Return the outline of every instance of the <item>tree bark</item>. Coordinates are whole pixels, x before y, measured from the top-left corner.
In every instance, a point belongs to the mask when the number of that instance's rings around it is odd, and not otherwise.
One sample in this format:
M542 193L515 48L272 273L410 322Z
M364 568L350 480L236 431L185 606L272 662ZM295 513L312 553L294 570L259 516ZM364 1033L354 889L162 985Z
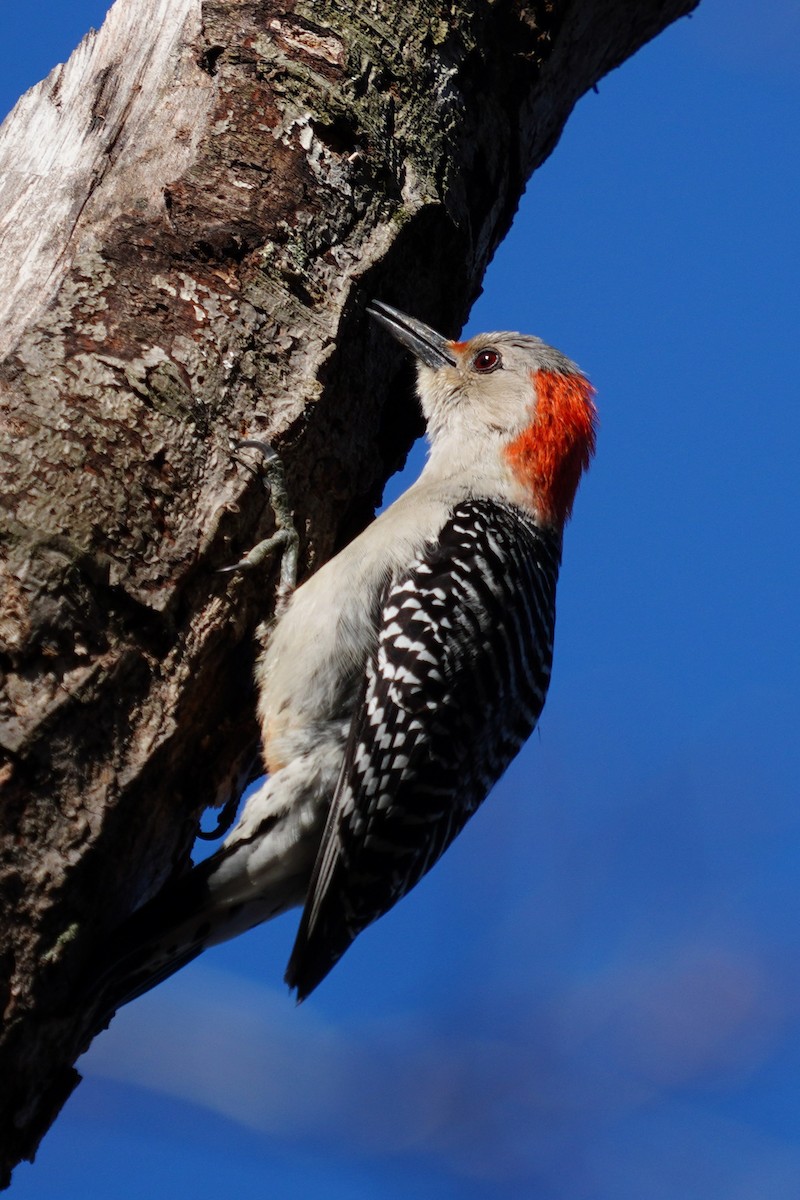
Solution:
M4 915L0 960L5 1021L0 1042L0 1176L29 1156L79 1078L71 1065L95 1031L91 1006L77 999L83 966L116 925L186 863L201 812L239 790L257 759L253 688L254 627L271 609L274 577L237 578L217 573L271 529L269 507L260 480L228 455L230 436L268 437L280 447L301 535L303 570L311 571L369 519L384 483L419 430L407 366L363 316L369 298L383 298L455 335L532 172L551 151L580 94L698 0L367 0L117 0L103 27L20 101L0 131L0 357L2 522L2 813L0 883Z

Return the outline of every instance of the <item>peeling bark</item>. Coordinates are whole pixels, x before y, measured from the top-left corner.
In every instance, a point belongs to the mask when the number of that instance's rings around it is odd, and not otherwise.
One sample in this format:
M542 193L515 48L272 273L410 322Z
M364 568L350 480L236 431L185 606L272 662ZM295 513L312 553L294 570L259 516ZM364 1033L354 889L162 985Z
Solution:
M0 1176L32 1153L78 1077L71 1065L94 1032L91 1011L75 1000L83 964L112 928L186 863L201 812L240 788L257 759L252 686L253 630L271 606L274 581L217 574L270 529L269 511L259 480L229 458L230 436L267 436L282 449L309 572L369 519L383 485L419 429L406 367L362 315L369 298L381 297L455 335L476 294L488 260L507 230L529 174L551 152L579 95L698 0L418 0L400 5L386 0L117 0L101 31L87 36L69 61L22 98L0 131L0 470L3 482L0 735L3 1030L0 1045Z

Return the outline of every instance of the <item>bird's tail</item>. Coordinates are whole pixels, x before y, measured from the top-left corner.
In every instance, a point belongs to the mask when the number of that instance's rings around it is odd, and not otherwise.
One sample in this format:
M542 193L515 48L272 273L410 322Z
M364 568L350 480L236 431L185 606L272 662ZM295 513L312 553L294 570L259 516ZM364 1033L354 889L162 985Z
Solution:
M216 855L169 883L157 895L138 910L113 933L112 939L92 965L85 982L85 989L102 1020L107 1023L119 1008L147 992L183 967L210 946L227 940L303 902L308 876L276 879L272 887L254 886L245 877L221 878Z
M331 782L326 778L310 789L305 762L301 757L270 777L249 798L236 826L215 854L166 886L113 933L107 947L90 972L85 991L106 1021L120 1007L151 989L212 945L225 941L304 902L320 839L316 813L324 790Z

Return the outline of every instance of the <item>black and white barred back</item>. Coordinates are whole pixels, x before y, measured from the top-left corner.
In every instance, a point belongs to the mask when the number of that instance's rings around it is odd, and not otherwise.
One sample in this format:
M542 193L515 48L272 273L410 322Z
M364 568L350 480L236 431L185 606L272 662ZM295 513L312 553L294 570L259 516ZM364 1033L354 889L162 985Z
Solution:
M458 504L437 540L390 586L383 607L377 651L367 667L363 703L357 706L339 782L328 818L286 979L302 999L322 980L360 932L390 908L434 865L530 735L542 710L551 674L560 534L539 528L521 509L485 498Z

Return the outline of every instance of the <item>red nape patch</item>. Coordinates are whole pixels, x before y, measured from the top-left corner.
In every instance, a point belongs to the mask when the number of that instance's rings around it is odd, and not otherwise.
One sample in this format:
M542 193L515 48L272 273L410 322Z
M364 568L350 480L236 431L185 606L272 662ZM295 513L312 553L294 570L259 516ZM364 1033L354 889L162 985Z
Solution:
M583 376L575 374L564 375L554 372L541 370L531 374L537 395L536 411L533 422L506 450L508 460L517 479L532 492L532 498L545 522L560 526L569 518L580 478L594 452L597 411L593 402L594 389Z

